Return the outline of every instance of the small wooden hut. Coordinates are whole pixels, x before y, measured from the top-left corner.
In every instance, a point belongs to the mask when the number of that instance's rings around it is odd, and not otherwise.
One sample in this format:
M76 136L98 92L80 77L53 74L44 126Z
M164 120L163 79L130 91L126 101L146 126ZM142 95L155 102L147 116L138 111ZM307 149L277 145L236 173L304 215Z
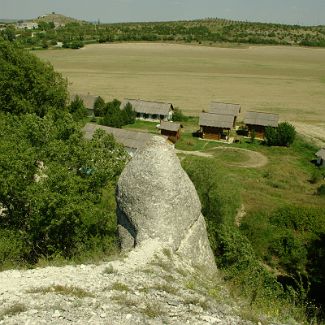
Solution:
M279 115L277 114L268 113L260 112L250 111L246 113L246 115L244 121L248 129L248 133L249 137L253 132L255 132L255 136L262 139L265 137L265 130L267 126L274 127L278 127Z
M180 123L171 122L165 121L161 121L160 124L159 128L161 131L161 135L167 136L170 141L174 143L178 142L177 141L180 137L180 131L181 127Z
M210 103L209 112L209 113L225 115L232 115L233 117L233 128L235 128L236 122L240 112L241 112L241 106L238 104L227 103L219 102L214 102L214 101Z
M120 107L123 108L129 103L133 106L132 107L136 113L136 118L138 119L161 122L162 121L167 121L171 120L174 108L172 104L170 103L150 101L146 101L138 99L124 99Z
M225 139L229 136L229 132L233 125L233 115L227 115L208 113L202 112L204 113L200 113L199 120L200 131L202 138L208 139L219 140L223 138ZM227 132L225 135L225 131Z

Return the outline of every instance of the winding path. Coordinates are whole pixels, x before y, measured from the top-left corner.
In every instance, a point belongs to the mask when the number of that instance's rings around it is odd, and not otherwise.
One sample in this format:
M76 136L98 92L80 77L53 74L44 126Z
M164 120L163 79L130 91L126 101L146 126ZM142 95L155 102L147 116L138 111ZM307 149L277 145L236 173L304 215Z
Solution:
M247 149L232 147L220 146L219 146L209 149L209 151L216 150L229 150L233 151L244 152L248 155L248 160L243 162L235 163L228 163L228 165L237 167L248 168L259 168L265 166L268 162L268 158L264 155L261 153ZM190 151L180 150L176 149L176 153L178 153L188 155L192 155L200 157L212 158L213 157L213 153L208 152L196 151Z

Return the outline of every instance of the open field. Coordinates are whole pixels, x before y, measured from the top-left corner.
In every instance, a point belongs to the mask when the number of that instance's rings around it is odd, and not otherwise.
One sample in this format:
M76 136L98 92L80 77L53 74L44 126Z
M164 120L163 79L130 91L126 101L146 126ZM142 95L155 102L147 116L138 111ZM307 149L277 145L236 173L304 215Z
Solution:
M148 43L126 43L122 44L91 45L79 50L53 50L34 52L41 58L49 61L68 79L71 92L98 94L106 99L130 97L171 102L188 114L197 115L202 109L206 109L211 100L240 103L244 112L248 110L266 111L280 113L281 119L311 124L325 128L325 49L321 49L275 46L257 46L246 48L223 48L170 44Z

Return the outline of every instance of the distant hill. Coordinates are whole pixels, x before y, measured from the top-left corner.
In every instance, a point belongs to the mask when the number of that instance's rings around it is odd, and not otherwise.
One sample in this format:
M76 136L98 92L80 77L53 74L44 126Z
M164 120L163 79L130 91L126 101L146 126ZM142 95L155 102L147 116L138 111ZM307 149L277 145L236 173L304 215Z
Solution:
M41 22L41 21L49 23L50 21L59 25L63 25L74 22L79 23L87 23L84 21L80 20L60 14L55 13L51 13L43 16L41 16L34 20L37 22Z
M0 17L0 24L6 24L15 23L19 21L18 19L1 19Z

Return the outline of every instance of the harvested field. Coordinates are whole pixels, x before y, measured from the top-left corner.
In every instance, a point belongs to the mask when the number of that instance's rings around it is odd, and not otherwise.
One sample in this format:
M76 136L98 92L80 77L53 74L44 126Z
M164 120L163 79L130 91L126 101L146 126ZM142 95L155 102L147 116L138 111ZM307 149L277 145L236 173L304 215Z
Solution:
M196 115L213 100L238 103L242 104L242 111L255 110L279 113L282 119L323 127L325 120L325 49L304 48L277 46L255 46L247 48L222 48L172 44L146 43L123 43L119 44L91 45L79 50L52 50L35 52L40 58L50 61L58 71L68 78L70 89L75 92L97 94L108 100L114 98L121 99L125 97L167 101L171 102L188 114Z

